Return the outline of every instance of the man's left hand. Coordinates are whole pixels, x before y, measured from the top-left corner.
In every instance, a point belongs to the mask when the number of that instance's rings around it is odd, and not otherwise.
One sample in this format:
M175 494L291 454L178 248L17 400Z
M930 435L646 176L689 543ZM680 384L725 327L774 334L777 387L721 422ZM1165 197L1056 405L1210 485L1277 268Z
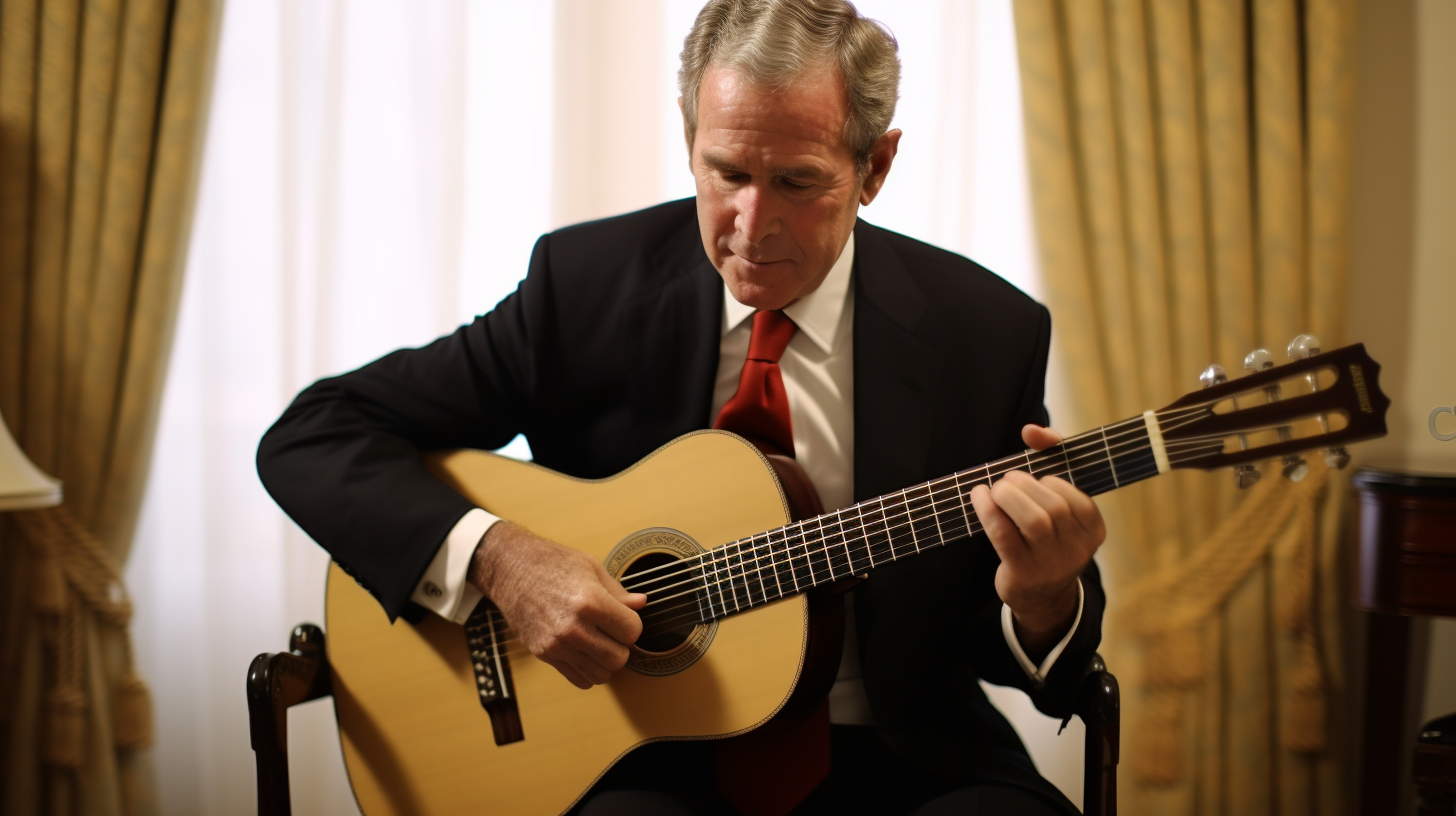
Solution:
M1040 660L1066 633L1076 616L1078 578L1105 538L1105 526L1099 510L1090 497L1059 476L1036 477L1016 470L998 479L990 488L980 484L971 491L972 503L986 534L1002 560L995 577L996 592L1012 611L1018 640L1032 661ZM1022 429L1022 439L1032 450L1042 450L1061 441L1061 435L1050 428L1029 424Z

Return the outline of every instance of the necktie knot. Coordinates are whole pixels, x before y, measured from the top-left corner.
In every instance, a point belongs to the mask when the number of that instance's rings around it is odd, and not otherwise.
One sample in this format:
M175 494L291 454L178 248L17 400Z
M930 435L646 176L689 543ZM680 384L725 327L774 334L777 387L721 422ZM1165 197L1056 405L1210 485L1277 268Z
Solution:
M778 363L797 329L792 320L781 311L760 310L754 313L752 330L747 358L770 363Z
M714 424L715 428L734 432L748 439L766 453L783 455L792 458L795 452L789 403L778 362L798 327L780 311L760 311L754 313L749 348L735 395L722 408Z

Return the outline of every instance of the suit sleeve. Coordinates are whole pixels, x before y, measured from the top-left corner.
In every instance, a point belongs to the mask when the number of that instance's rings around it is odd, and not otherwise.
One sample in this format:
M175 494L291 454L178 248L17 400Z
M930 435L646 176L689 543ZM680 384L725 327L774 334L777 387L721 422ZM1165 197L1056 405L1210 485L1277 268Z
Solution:
M1042 682L1037 683L1028 676L1006 642L1001 623L1002 603L994 589L994 573L999 561L992 546L979 548L980 557L989 561L975 573L988 583L977 593L972 625L976 631L973 642L986 645L972 658L977 674L988 682L1020 688L1026 691L1038 709L1053 717L1064 718L1071 713L1082 677L1101 640L1101 627L1106 601L1096 563L1091 561L1082 574L1082 613L1074 632ZM1019 435L1021 427L1028 422L1047 426L1049 419L1044 403L1045 382L1050 346L1050 313L1043 307L1039 307L1039 321L1035 337L1036 350L1023 388L1018 415L1020 419L1011 431L1017 436L1012 449L1024 447Z
M409 606L409 596L452 528L474 505L427 472L419 455L426 451L464 447L495 450L529 428L529 420L539 387L543 360L551 354L552 298L548 235L536 243L526 280L491 312L422 348L396 351L350 373L320 380L303 391L263 437L257 455L258 474L269 493L290 517L380 602L392 621Z

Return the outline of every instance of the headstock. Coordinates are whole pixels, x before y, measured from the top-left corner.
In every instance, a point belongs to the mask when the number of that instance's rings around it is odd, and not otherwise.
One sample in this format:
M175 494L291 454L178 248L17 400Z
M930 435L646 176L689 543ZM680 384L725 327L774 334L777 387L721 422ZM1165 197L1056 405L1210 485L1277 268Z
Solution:
M1302 334L1289 345L1290 362L1275 367L1269 353L1260 348L1245 359L1246 376L1230 381L1219 366L1211 366L1200 375L1201 390L1189 393L1156 413L1171 467L1209 469L1235 465L1238 485L1245 488L1258 481L1259 472L1251 463L1266 458L1281 458L1284 476L1296 482L1309 471L1301 452L1324 447L1326 464L1339 468L1349 462L1346 444L1386 434L1385 414L1390 402L1378 386L1379 365L1369 357L1361 343L1321 353L1316 338Z

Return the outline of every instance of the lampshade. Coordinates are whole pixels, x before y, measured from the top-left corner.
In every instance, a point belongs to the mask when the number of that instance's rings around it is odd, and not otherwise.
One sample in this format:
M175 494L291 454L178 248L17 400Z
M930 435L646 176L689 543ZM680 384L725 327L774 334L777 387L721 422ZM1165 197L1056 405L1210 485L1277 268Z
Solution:
M0 511L22 510L54 506L60 504L62 493L61 482L46 475L35 466L22 451L10 433L2 417L0 417Z

